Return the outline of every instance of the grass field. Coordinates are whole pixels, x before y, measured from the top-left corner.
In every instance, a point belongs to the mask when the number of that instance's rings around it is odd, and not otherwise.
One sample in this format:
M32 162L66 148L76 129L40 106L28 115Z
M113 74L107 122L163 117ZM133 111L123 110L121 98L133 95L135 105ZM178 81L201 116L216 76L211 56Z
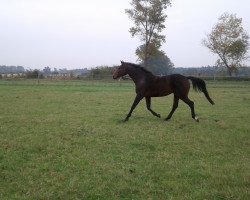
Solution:
M119 83L115 82L73 81L62 82L38 81L0 81L0 168L1 172L0 187L0 199L85 199L89 200L100 199L156 199L191 199L199 200L208 199L218 200L227 199L250 199L250 82L207 82L208 90L216 105L211 106L202 93L190 92L190 97L195 103L196 112L200 119L198 124L191 118L189 109L182 101L170 122L166 122L151 115L146 109L145 100L141 102L127 123L121 122L129 110L135 96L133 84L128 82ZM166 118L171 108L173 95L166 97L152 99L152 108Z

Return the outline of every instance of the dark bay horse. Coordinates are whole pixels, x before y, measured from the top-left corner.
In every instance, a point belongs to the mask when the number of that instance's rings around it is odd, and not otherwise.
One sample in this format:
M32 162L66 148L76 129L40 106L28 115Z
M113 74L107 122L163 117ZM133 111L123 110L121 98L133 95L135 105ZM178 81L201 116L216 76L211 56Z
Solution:
M202 79L190 76L187 77L179 74L174 74L166 76L156 76L139 65L134 64L121 61L121 65L115 70L113 74L113 78L116 79L124 76L129 75L134 82L136 86L136 94L137 94L129 112L124 120L127 121L131 115L133 111L140 101L145 97L147 108L153 115L160 118L161 116L155 112L151 108L151 97L157 97L166 96L173 93L174 97L172 109L169 114L165 120L169 120L172 116L178 106L179 98L189 106L191 110L191 115L198 123L199 119L195 114L194 107L194 102L189 99L188 95L190 87L190 84L188 80L191 80L194 90L203 92L208 101L213 105L214 103L210 97L207 91L205 82Z

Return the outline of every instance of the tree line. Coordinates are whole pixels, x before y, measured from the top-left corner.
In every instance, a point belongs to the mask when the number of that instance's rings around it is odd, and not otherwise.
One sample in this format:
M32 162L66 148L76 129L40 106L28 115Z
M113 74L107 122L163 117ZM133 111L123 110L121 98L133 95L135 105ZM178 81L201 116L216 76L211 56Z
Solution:
M22 66L12 66L0 65L0 72L1 74L14 73L24 73L26 71L24 67Z
M31 70L27 70L23 67L19 66L18 67L12 66L0 66L0 78L5 78L4 74L17 74L22 73L18 76L9 76L12 77L32 78L30 79L39 78L64 77L64 78L73 79L83 78L94 79L108 79L112 78L113 71L115 70L116 66L98 66L89 70L85 68L83 69L75 69L67 70L67 68L59 69L59 70L55 68L51 69L47 67L42 70L36 70L38 69ZM156 62L154 68L147 69L153 73L153 74L158 75L167 75L176 73L188 76L193 75L191 76L212 77L227 77L228 73L227 68L223 66L220 67L216 66L190 67L171 67L167 68L163 66L161 68ZM250 77L250 67L240 67L237 71L232 74L236 77Z

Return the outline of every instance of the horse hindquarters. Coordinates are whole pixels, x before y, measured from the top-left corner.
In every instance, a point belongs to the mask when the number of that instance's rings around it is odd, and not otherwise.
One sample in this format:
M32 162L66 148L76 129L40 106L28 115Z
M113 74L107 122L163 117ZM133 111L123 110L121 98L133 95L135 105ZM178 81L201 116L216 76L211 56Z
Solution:
M191 110L191 114L192 118L196 120L198 123L198 117L196 117L194 107L194 102L189 99L188 96L189 91L190 87L190 84L187 78L184 76L177 74L175 76L174 74L171 78L172 83L171 84L173 88L174 98L173 106L171 111L166 119L167 120L169 120L172 116L176 109L177 109L179 100L180 99L189 106Z

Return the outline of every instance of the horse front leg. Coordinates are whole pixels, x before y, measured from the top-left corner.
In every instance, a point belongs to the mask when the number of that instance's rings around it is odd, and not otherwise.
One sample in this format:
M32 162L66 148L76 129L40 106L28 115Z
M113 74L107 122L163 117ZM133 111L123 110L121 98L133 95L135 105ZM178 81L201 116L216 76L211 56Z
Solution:
M179 101L179 97L178 97L174 95L174 97L172 109L169 114L165 120L167 121L170 120L170 119L177 108L178 106Z
M155 112L151 109L151 97L145 97L146 101L147 109L155 116L159 118L161 118L161 115Z
M143 98L143 96L138 94L136 95L138 96L136 96L134 101L129 112L126 117L124 121L128 121L128 120L130 117L133 111L138 104Z

